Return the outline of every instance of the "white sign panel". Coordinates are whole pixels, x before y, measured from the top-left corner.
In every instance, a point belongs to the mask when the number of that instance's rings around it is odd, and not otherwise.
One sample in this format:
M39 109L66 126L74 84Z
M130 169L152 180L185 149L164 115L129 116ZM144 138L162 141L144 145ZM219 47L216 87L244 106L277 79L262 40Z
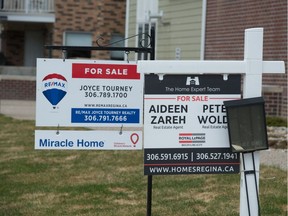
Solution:
M42 150L138 150L142 149L142 131L121 131L123 132L115 131L71 131L67 130L63 131L47 130L35 130L35 149Z
M239 155L231 152L229 145L226 110L223 101L239 99L241 97L240 92L240 75L230 75L228 79L223 79L223 75L165 75L163 80L159 80L158 74L145 75L145 81L144 110L145 114L144 119L144 175L184 174L225 173L239 173Z
M227 128L227 121L226 110L223 101L240 99L240 76L231 76L225 81L221 75L212 75L208 76L198 75L190 76L170 75L164 76L164 80L160 81L157 75L147 75L145 78L145 107L145 117L144 121L145 129L145 148L208 148L229 147L229 142Z
M137 68L136 64L119 62L86 60L75 60L49 59L37 59L37 81L36 104L36 126L109 126L107 127L123 125L137 127L142 127L143 91L143 75L137 72Z

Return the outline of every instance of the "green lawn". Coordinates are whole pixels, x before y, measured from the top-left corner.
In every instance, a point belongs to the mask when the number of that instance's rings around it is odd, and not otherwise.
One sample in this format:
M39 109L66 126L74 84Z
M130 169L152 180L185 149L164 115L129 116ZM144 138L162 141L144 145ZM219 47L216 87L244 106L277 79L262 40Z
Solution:
M115 216L146 215L146 199L147 177L143 175L143 151L44 151L34 150L34 138L35 122L15 120L0 115L0 215L46 216L85 215ZM189 215L204 216L239 215L239 198L240 174L226 175L191 175L153 176L152 216L185 216ZM275 168L262 166L260 172L260 193L261 215L274 216L287 216L287 172Z

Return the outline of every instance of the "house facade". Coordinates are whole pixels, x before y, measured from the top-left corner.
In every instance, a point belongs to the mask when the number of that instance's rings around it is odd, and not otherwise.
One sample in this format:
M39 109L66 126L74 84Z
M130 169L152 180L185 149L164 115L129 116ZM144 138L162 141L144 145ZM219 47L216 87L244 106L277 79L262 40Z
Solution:
M54 1L51 0L45 1L6 0L0 1L0 19L1 41L0 45L1 59L1 65L28 66L35 66L36 62L36 57L44 57L44 43L49 40L49 33L55 20L54 9Z
M108 44L116 40L123 38L125 33L125 12L126 4L125 0L91 1L59 0L2 0L0 3L0 30L1 37L0 50L2 61L2 65L21 66L30 66L35 67L36 63L36 58L51 56L56 58L62 57L62 51L53 50L50 54L43 46L47 45L88 46L96 46L97 39L102 44ZM74 58L84 58L119 59L123 58L123 53L120 57L112 53L101 51L72 51L67 53L67 57Z
M89 0L0 0L0 100L6 99L25 100L36 100L35 74L36 58L47 57L62 58L63 54L61 50L50 50L45 49L44 45L91 46L97 46L97 42L101 45L105 45L123 38L125 34L125 14L126 4L125 0L107 0L103 1ZM67 58L84 58L121 60L125 57L123 52L93 51L72 51L65 54Z
M35 89L33 86L35 82L33 76L27 81L19 81L2 75L6 65L17 67L25 67L20 70L20 74L35 74L36 58L45 57L62 58L63 54L61 50L46 50L43 45L91 46L106 45L118 40L129 37L121 46L136 47L149 45L149 39L146 34L150 34L150 28L154 27L156 31L156 60L242 60L244 56L244 32L245 28L264 27L264 47L263 60L284 60L286 65L286 74L265 74L263 78L263 93L266 103L266 111L268 115L287 117L287 0L271 0L239 1L217 0L213 1L201 0L181 0L177 1L165 0L84 0L1 0L0 5L0 63L4 68L0 66L0 99L35 99L35 92L26 92L26 89ZM122 60L125 56L124 52L94 51L71 51L65 54L67 58L78 58L109 59ZM149 59L149 55L129 53L128 60Z
M286 74L276 74L270 75L266 73L263 77L263 94L266 104L266 111L267 115L276 116L287 118L287 0L282 0L230 1L226 0L202 1L195 0L191 1L187 0L174 1L164 0L127 0L126 35L137 35L143 32L149 33L149 27L155 26L156 32L156 59L161 60L243 60L244 56L244 33L247 28L264 27L264 41L263 60L281 60L285 62L286 66ZM128 42L128 45L132 46L139 45L140 39ZM136 55L135 59L143 59L138 56Z

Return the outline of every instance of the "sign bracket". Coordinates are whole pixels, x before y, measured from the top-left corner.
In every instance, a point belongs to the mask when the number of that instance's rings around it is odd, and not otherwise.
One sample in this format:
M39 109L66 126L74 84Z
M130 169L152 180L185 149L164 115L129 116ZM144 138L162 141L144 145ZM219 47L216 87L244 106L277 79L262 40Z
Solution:
M104 45L99 44L99 40L103 40L103 38L99 37L96 42L97 46L65 46L49 45L45 45L45 48L49 50L49 58L53 57L52 56L52 50L62 50L63 52L63 59L65 62L66 56L66 52L69 51L73 50L82 51L90 51L94 50L103 51L124 51L127 53L131 52L142 53L149 53L150 55L150 60L155 60L155 31L154 27L152 27L150 33L150 35L146 33L145 33L134 35L112 43ZM109 46L115 44L119 42L125 41L143 34L149 38L150 42L150 43L147 44L149 45L143 46L142 41L139 42L139 47L125 47Z

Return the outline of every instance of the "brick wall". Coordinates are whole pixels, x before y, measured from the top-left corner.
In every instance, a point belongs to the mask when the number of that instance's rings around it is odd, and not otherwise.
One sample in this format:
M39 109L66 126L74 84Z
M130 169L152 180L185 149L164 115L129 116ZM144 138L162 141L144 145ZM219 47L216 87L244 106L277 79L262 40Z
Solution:
M3 36L4 38L2 39L6 42L4 43L3 44L3 50L5 50L5 54L6 64L11 65L18 66L22 66L24 63L24 32L22 31L18 31L14 30L12 31L6 31Z
M269 101L269 103L265 103L265 109L270 113L266 113L272 116L280 116L282 110L281 103L282 94L277 92L266 92L264 95L265 100L268 101Z
M268 86L268 88L264 88L263 94L266 102L266 111L268 115L275 115L287 118L287 0L244 0L240 1L222 0L207 1L206 35L205 60L218 60L222 59L231 60L242 60L244 57L244 32L246 28L264 27L264 47L263 60L280 60L285 61L286 67L286 74L276 74L270 75L266 73L263 77L263 87ZM272 86L281 87L279 92L270 91Z
M35 100L36 98L36 87L35 76L34 78L30 78L18 76L11 76L13 77L5 76L0 77L0 99L19 100Z
M125 20L126 0L114 0L96 1L92 0L88 1L64 0L55 0L55 13L56 21L54 25L53 36L53 45L63 45L63 33L66 31L78 31L89 32L93 33L93 42L92 46L96 46L96 41L100 35L105 39L101 40L101 44L105 44L109 43L112 34L118 33L124 36L125 28ZM102 59L110 59L109 51L92 51L91 58ZM53 57L57 58L62 57L61 51L53 51Z

